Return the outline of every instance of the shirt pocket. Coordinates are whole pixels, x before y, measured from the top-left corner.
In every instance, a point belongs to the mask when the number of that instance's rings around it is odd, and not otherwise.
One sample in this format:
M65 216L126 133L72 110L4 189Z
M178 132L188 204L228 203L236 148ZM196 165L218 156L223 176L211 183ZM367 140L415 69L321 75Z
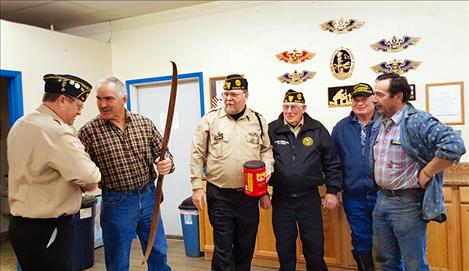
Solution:
M246 146L248 151L251 155L252 156L259 157L260 149L263 142L262 138L258 135L246 135L246 140L247 146Z
M220 135L214 134L216 135L211 135L210 148L210 153L212 153L213 157L216 158L221 158L226 156L229 155L229 139L227 135L223 135L223 137L218 136Z

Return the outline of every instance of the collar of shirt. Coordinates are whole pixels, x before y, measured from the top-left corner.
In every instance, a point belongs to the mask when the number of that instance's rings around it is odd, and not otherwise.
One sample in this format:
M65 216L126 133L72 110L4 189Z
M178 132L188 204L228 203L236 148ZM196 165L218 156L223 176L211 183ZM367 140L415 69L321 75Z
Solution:
M47 114L51 116L56 120L60 122L61 124L66 125L66 124L52 109L47 106L43 104L41 104L36 110L39 112Z
M383 117L382 117L380 122L386 126L384 127L387 127L386 123L390 124L391 123L395 123L393 124L399 125L400 122L402 118L404 111L407 109L408 105L406 104L403 108L395 113L390 119L386 119Z
M303 116L300 122L294 127L287 123L287 122L284 118L284 125L289 128L289 130L293 132L295 134L295 138L296 137L304 124L304 116Z
M250 109L246 106L244 112L244 113L240 118L239 116L238 120L244 119L242 118L247 118L249 122L250 118L249 120ZM231 116L226 112L225 107L224 105L223 107L220 111L219 109L219 118L227 117Z

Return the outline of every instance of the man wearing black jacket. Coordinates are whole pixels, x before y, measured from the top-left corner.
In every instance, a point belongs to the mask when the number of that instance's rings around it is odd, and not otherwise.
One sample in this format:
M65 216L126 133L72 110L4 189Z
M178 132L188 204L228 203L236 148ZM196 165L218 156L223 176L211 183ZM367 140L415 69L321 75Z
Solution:
M269 183L273 188L272 207L273 205L272 221L276 242L276 247L280 264L280 271L296 271L296 241L299 229L304 254L308 271L319 271L328 270L323 258L324 250L324 242L321 207L331 209L335 208L338 204L336 193L342 188L342 176L340 158L327 129L319 121L312 119L306 112L305 100L302 93L292 90L288 90L285 95L283 106L283 112L278 119L269 124L269 135L273 150L275 163L273 173ZM323 199L319 196L318 187L326 182L327 192Z

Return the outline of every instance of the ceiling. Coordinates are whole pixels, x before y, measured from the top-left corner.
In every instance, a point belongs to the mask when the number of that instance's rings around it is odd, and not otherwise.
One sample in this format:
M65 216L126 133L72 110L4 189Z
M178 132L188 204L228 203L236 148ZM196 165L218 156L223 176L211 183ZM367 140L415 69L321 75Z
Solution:
M14 1L0 0L0 18L9 21L31 25L49 29L58 30L80 26L105 22L120 19L151 13L158 12L210 2L211 1Z

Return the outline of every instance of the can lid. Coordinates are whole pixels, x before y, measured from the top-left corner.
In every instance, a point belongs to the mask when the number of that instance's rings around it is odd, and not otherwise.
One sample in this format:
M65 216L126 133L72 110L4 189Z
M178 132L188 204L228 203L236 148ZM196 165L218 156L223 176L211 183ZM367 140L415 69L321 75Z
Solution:
M192 196L187 198L177 207L181 210L197 210L197 209L193 203L192 198Z
M252 160L244 163L243 166L244 168L253 169L258 169L264 167L265 167L265 163L263 161L257 160Z

